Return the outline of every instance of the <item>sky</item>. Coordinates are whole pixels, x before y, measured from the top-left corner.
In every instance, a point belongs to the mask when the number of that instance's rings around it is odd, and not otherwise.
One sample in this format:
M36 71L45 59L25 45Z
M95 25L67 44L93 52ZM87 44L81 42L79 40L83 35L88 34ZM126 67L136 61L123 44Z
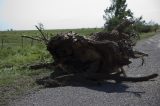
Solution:
M110 1L112 0L0 0L0 30L4 30L12 28L12 29L17 30L26 30L35 29L34 25L36 25L39 23L43 23L46 29L62 29L83 28L88 28L103 27L105 20L103 19L104 11L109 5L110 7ZM138 17L143 16L143 20L144 19L149 22L151 20L160 24L160 0L127 0L128 7L134 14L134 16Z

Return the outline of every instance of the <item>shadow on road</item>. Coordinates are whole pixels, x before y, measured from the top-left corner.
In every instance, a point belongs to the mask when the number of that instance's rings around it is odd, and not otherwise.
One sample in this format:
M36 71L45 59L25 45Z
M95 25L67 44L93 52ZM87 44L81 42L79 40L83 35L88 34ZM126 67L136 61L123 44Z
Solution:
M102 83L104 84L100 86L86 86L86 88L98 91L108 93L129 93L133 94L138 97L142 97L140 96L146 92L140 92L130 91L126 90L130 87L128 85L121 83L116 83L108 82L104 82L106 83Z
M101 82L97 82L85 80L83 81L78 80L76 81L72 81L66 82L66 85L61 85L63 86L67 86L78 87L85 87L85 88L101 92L110 93L131 93L138 97L141 97L141 94L143 94L146 92L140 92L130 91L126 90L130 87L126 84L125 83L121 83L109 82L105 81L100 83ZM62 86L58 86L53 85L52 86L53 82L48 83L49 81L47 80L48 85L44 85L46 89L47 88L51 88L60 87ZM43 82L42 84L42 81L40 85L46 84L46 82Z

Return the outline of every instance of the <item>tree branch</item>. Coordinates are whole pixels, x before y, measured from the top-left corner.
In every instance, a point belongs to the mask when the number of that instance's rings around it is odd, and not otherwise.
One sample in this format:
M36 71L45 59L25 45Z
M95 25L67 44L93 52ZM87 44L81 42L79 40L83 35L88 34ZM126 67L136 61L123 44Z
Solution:
M20 36L22 37L27 38L34 40L41 41L43 40L32 37L24 35Z
M41 34L42 35L42 39L47 46L48 43L48 39L46 38L47 34L46 36L41 29L37 26L35 24L35 26Z

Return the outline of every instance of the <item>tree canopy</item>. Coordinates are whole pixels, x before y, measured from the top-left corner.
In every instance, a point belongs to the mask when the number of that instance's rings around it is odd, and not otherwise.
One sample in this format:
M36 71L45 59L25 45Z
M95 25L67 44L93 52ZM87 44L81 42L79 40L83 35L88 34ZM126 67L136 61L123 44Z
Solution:
M109 31L110 31L117 25L122 22L122 20L129 18L133 18L133 14L130 9L127 9L127 7L126 0L111 0L111 6L106 9L105 11L105 15L103 16L106 21L104 26L106 30L107 29Z

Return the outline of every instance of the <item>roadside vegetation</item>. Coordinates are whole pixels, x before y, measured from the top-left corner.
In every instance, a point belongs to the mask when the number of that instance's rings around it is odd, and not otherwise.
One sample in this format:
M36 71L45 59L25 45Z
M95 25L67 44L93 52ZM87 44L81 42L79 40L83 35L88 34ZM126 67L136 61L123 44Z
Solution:
M123 22L123 20L129 19L133 21L134 21L133 25L129 27L129 28L124 31L127 33L129 33L129 35L137 37L136 36L141 34L140 39L145 38L154 34L155 31L156 33L159 27L160 26L156 23L152 21L148 22L144 21L142 16L138 17L138 18L134 16L134 14L131 10L127 8L127 5L126 0L111 0L111 5L105 9L105 15L104 13L103 17L105 21L104 28L107 31L112 31L116 26L122 22Z
M51 56L46 49L45 45L44 45L37 41L20 37L25 35L33 37L37 36L41 36L39 32L35 30L25 31L16 31L12 30L6 31L0 31L0 85L0 106L6 105L8 101L8 100L12 100L12 98L14 98L18 95L22 95L27 92L31 92L31 90L37 90L40 86L36 85L35 80L42 77L49 75L53 70L44 69L36 70L32 70L27 67L29 65L36 63L45 62L49 62L53 61L51 57ZM45 30L45 32L50 34L50 33L54 34L52 36L56 35L57 33L73 31L83 36L88 36L92 33L99 32L103 30L110 31L117 25L125 19L132 18L135 22L135 23L132 27L127 30L129 31L133 31L138 34L139 33L141 39L147 38L152 36L156 34L159 30L158 31L159 27L157 23L151 22L148 23L144 21L142 17L136 18L134 17L132 12L128 9L127 8L126 0L110 0L112 1L112 5L108 8L105 11L104 20L105 18L106 22L104 26L104 29L100 28L87 28L75 29L53 30Z
M49 75L53 70L42 69L40 70L32 70L27 67L29 65L36 63L45 62L49 62L53 61L51 57L51 56L46 49L45 45L44 45L37 41L32 41L31 39L23 38L23 42L21 36L24 35L31 36L35 36L39 35L39 31L1 31L0 34L0 85L0 105L6 104L6 101L11 100L10 98L14 97L18 95L22 95L27 92L29 92L34 89L35 90L37 89L38 85L36 85L35 80L42 77ZM87 29L83 28L84 29L73 29L71 30L80 34L80 35L84 35L88 36L92 33L102 31L102 29L100 28L91 28ZM145 33L141 33L140 35L141 39L149 37L155 35L156 32L152 31L152 32ZM53 33L52 37L53 36L58 33L72 31L70 30L46 30L47 33Z

